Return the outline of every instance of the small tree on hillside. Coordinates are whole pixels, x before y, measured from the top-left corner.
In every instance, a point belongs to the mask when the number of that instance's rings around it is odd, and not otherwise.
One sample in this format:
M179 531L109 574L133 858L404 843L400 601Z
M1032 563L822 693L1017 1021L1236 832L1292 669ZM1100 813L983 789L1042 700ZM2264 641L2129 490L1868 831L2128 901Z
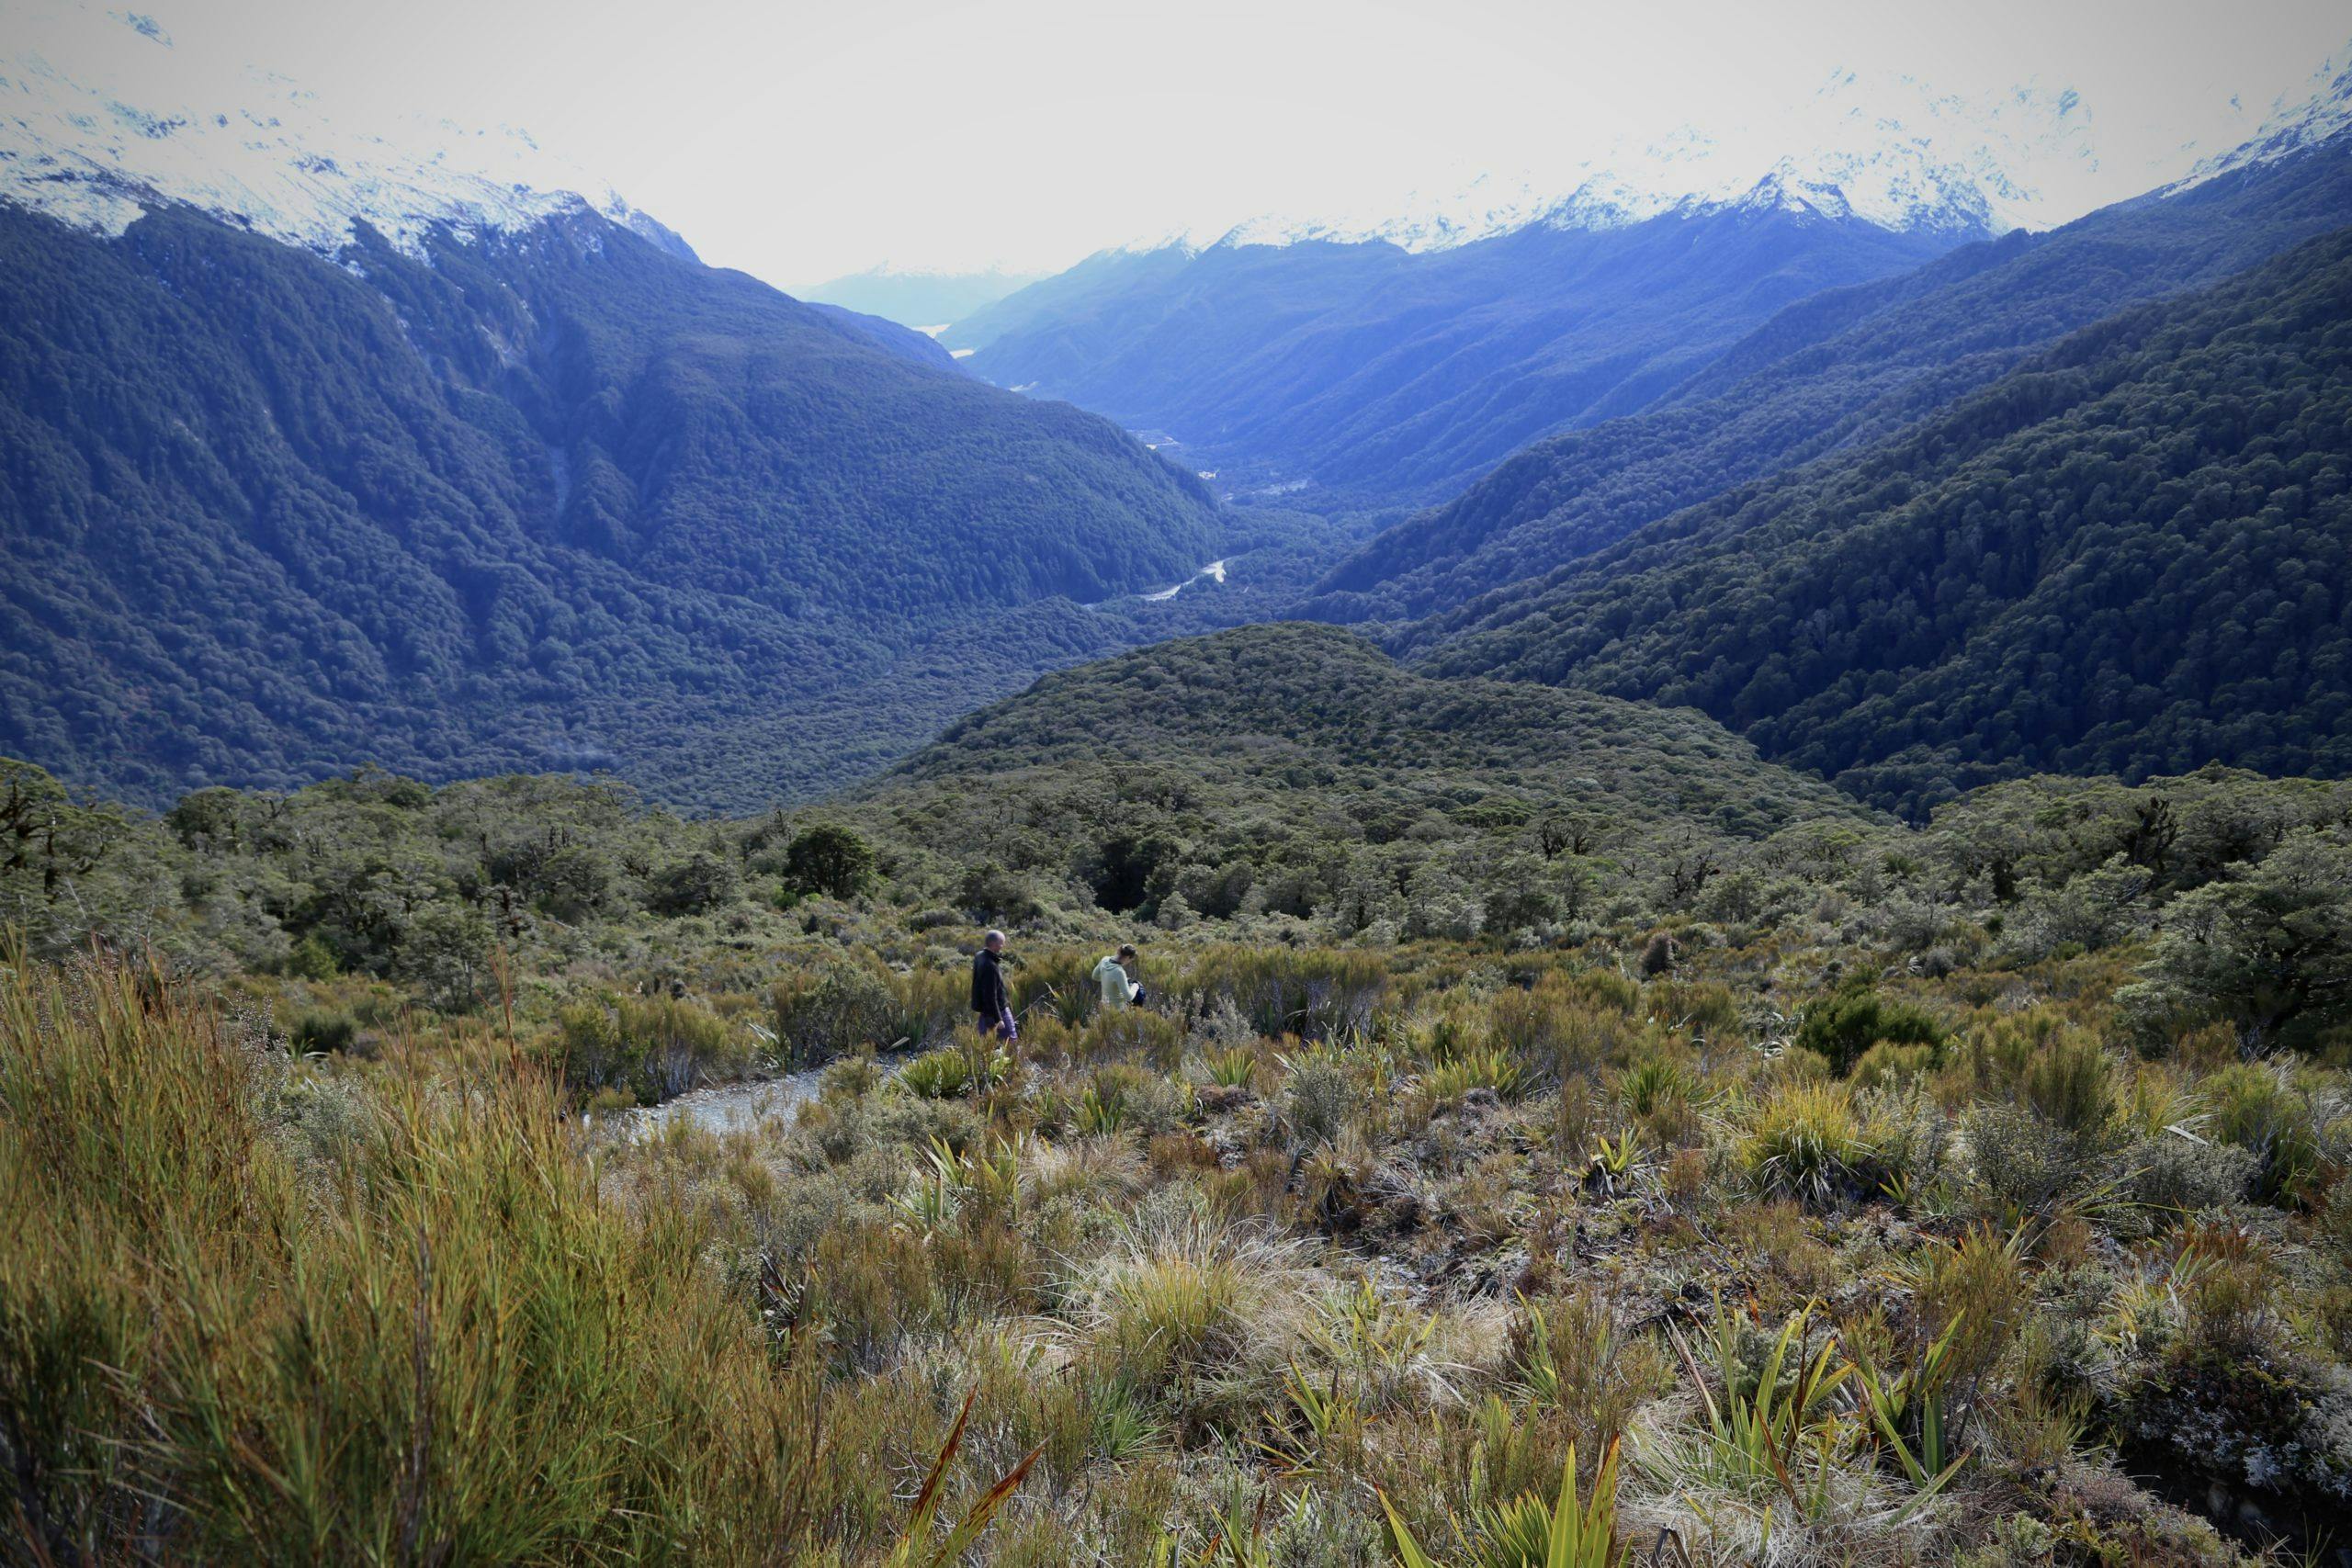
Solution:
M847 827L821 823L800 832L790 841L786 852L783 877L786 890L802 895L820 894L845 898L863 889L873 876L876 861L874 850L863 837Z

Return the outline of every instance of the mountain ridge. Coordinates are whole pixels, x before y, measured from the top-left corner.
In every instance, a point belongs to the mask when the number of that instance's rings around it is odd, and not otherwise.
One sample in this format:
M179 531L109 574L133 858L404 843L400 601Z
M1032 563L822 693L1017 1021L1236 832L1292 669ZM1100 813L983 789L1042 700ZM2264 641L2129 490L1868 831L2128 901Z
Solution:
M1345 245L1324 241L1104 258L1012 297L950 336L979 346L966 367L997 384L1093 408L1134 428L1164 429L1197 450L1203 466L1262 472L1264 483L1307 481L1331 493L1402 499L1441 497L1559 425L1629 412L1667 390L1774 310L1818 289L1905 270L1948 247L1938 236L1894 233L1802 207L1731 208L1596 231L1530 227L1469 245L1416 255L1384 242Z
M1724 489L1887 434L1999 374L2030 352L2137 300L2218 281L2293 244L2352 221L2352 142L2235 171L2162 201L2145 198L2098 211L2048 235L2016 234L1949 253L1915 271L1813 295L1770 319L1640 414L1541 441L1516 453L1456 500L1393 525L1333 568L1301 609L1324 619L1415 621L1396 634L1408 647L1434 640L1476 615L1481 596L1550 573L1574 571L1577 561L1674 511Z
M285 76L247 65L230 84L179 70L175 40L148 18L52 0L29 17L0 69L0 198L92 233L118 237L149 208L180 204L331 258L340 254L362 225L416 257L435 231L526 230L542 220L593 211L671 254L695 258L687 242L594 176L543 150L527 132L505 126L492 131L421 119L395 128L404 140L345 128L327 116L315 96Z
M110 240L0 204L6 438L17 463L0 491L8 565L0 575L0 746L81 782L160 800L203 783L294 784L372 760L436 777L518 767L601 767L745 806L804 792L923 739L950 693L868 717L855 746L766 726L765 716L847 693L951 627L1035 602L1102 599L1175 581L1222 549L1223 528L1198 482L1091 414L1020 399L888 351L864 331L746 277L695 265L579 209L520 232L426 233L430 266L365 229L335 262L175 205L154 208ZM1023 668L1017 648L973 674L984 696ZM1043 627L1038 661L1064 660L1069 634Z
M1854 453L1747 483L1651 525L1564 573L1494 595L1469 626L1415 658L1429 672L1565 682L1707 711L1756 739L1763 751L1837 780L1866 798L1918 811L1957 789L2033 770L2142 775L2222 762L2275 773L2352 773L2352 696L2339 678L2352 630L2352 526L2344 483L2352 377L2342 324L2352 316L2352 228L2339 228L2219 285L2132 308L2081 330L1913 427Z

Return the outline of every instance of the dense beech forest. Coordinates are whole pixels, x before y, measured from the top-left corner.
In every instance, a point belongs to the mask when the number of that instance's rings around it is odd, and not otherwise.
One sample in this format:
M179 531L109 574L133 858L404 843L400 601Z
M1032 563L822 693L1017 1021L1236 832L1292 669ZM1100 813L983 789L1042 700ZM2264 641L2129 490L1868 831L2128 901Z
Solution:
M1743 489L1657 524L1550 586L1501 594L1472 629L1425 656L1429 671L1565 682L1710 712L1779 758L1914 814L1973 783L2033 770L2147 775L2221 761L2282 773L2352 769L2352 235L2335 234L2204 293L2141 308L2088 329L1881 447Z
M510 768L615 767L666 789L754 802L843 778L842 748L748 727L882 678L943 630L1043 604L1050 630L1014 638L947 708L905 682L867 694L866 767L918 744L939 722L1049 664L1122 644L1118 628L1069 625L1071 604L1166 585L1227 549L1228 536L1196 483L1091 415L1014 398L902 356L741 275L706 269L587 213L514 235L444 236L427 266L380 243L358 243L345 267L188 211L163 208L108 242L14 209L0 211L0 747L153 803L207 781L291 784L368 761L438 776Z

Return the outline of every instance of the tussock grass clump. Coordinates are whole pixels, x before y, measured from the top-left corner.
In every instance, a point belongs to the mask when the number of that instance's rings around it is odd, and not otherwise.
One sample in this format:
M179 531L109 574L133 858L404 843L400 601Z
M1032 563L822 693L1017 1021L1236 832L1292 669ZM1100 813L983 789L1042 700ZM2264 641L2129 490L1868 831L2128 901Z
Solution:
M1224 1088L1240 1089L1254 1089L1260 1071L1257 1053L1249 1045L1237 1045L1207 1053L1203 1058L1203 1067L1212 1084Z
M1223 1220L1195 1204L1163 1199L1120 1224L1114 1246L1081 1267L1070 1292L1097 1359L1140 1390L1157 1392L1194 1414L1215 1407L1202 1385L1214 1379L1245 1408L1263 1408L1252 1395L1272 1395L1305 1327L1300 1281L1317 1278L1298 1247L1259 1222Z
M616 996L567 1007L559 1014L558 1032L566 1079L575 1089L617 1089L632 1094L644 1104L677 1096L705 1082L741 1077L751 1060L755 1037L693 1002L664 997L644 998Z
M1423 1079L1420 1087L1433 1106L1455 1105L1475 1089L1487 1089L1505 1100L1518 1098L1525 1077L1517 1061L1502 1049L1467 1050L1432 1066Z
M970 1088L974 1078L965 1052L952 1047L943 1047L927 1052L904 1065L898 1080L910 1091L923 1098L937 1100L961 1096Z
M2096 1140L2104 1133L2115 1110L2114 1073L2096 1041L2079 1031L2064 1031L2044 1046L2025 1067L2021 1087L2026 1103L2047 1122L2086 1140Z
M2264 1201L2284 1205L2309 1201L2342 1161L2326 1134L2326 1109L2281 1066L2237 1063L2212 1075L2203 1086L2203 1095L2211 1109L2211 1134L2222 1142L2250 1151L2256 1158L2254 1190Z
M724 1559L755 1554L807 1528L826 1495L820 1456L808 1444L815 1390L801 1373L777 1373L752 1321L698 1267L698 1228L657 1213L634 1222L598 1198L591 1170L569 1145L552 1084L515 1056L506 1076L458 1094L410 1071L390 1078L361 1120L347 1161L323 1162L288 1129L287 1063L267 1044L144 969L95 963L67 973L17 965L0 987L0 1431L17 1462L21 1530L52 1559L544 1562L587 1557Z
M1285 1115L1297 1136L1309 1142L1326 1142L1336 1138L1356 1109L1360 1097L1344 1063L1333 1055L1320 1052L1304 1055L1291 1061L1284 1098Z
M1697 1084L1690 1072L1670 1059L1651 1056L1635 1063L1620 1077L1619 1096L1625 1109L1636 1117L1649 1117L1672 1105L1687 1103L1697 1097Z
M1800 1082L1781 1086L1758 1106L1740 1154L1752 1182L1761 1190L1822 1203L1844 1194L1874 1190L1875 1152L1855 1107L1851 1091L1840 1083Z
M1851 1079L1859 1089L1872 1089L1905 1088L1924 1078L1935 1066L1936 1051L1933 1046L1883 1041L1871 1045L1855 1063Z

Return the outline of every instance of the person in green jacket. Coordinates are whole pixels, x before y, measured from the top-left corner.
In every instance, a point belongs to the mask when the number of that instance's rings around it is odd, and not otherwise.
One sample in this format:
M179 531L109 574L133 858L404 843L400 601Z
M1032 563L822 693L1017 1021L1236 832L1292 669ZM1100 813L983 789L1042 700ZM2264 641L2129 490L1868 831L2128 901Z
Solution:
M1106 955L1095 967L1092 975L1100 988L1102 1006L1107 1009L1123 1009L1140 1004L1144 998L1143 987L1133 977L1133 970L1138 960L1137 951L1132 944L1123 944L1114 955Z

